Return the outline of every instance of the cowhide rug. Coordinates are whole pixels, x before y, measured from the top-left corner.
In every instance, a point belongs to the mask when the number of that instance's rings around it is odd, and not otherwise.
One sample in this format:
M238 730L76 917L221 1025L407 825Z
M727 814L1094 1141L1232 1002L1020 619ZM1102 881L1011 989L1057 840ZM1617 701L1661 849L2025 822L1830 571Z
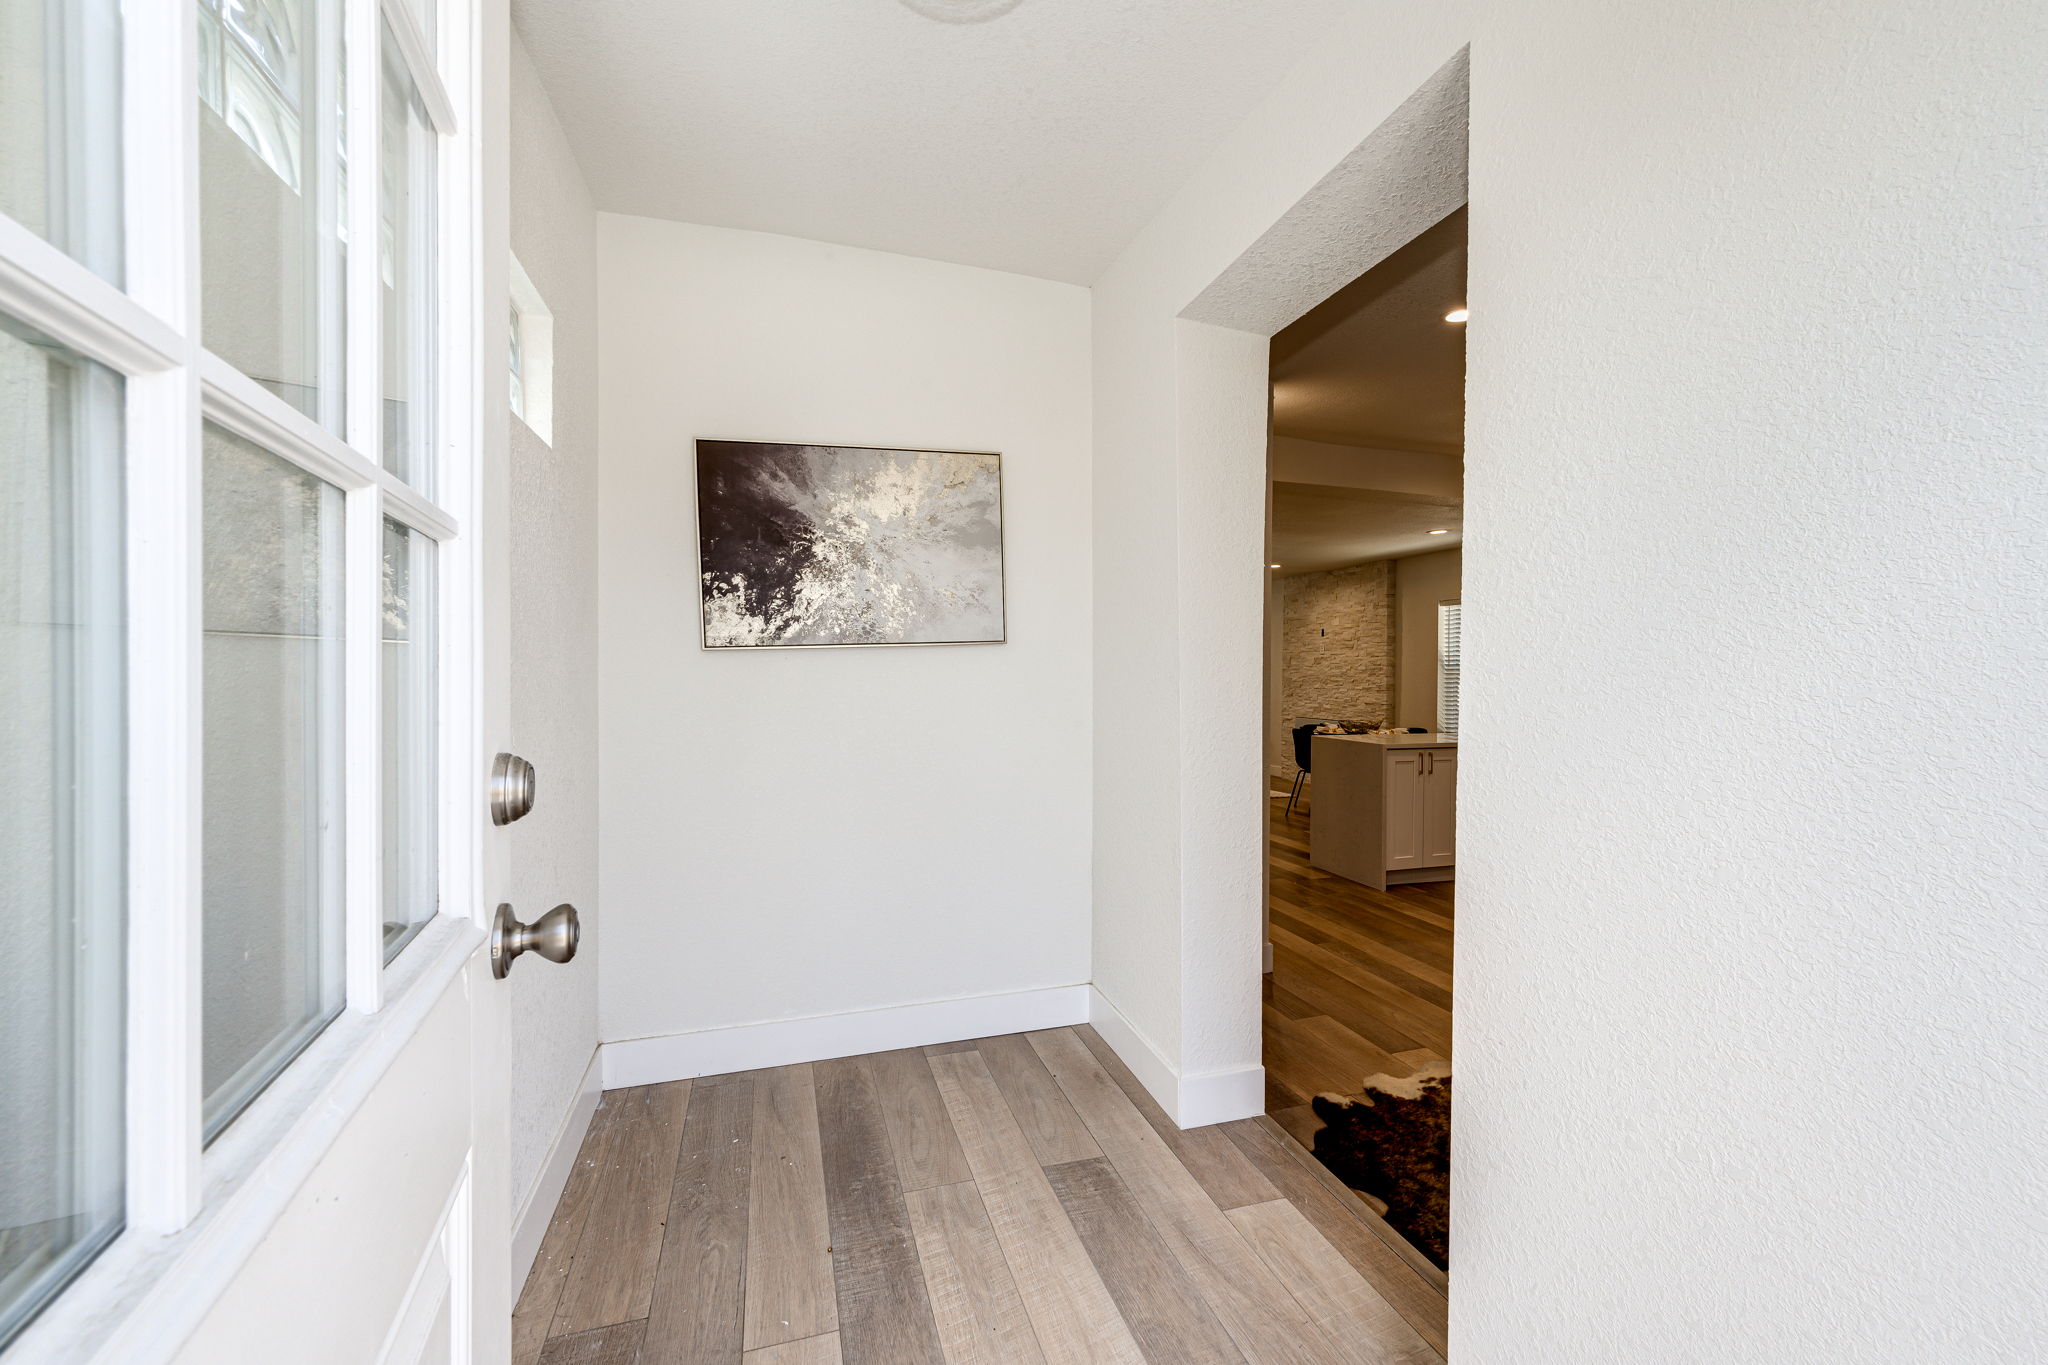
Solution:
M1318 1096L1312 1107L1325 1126L1314 1135L1313 1155L1348 1185L1386 1204L1385 1220L1441 1268L1447 1268L1451 1079L1448 1068L1430 1068L1409 1077L1375 1076L1366 1079L1360 1097Z

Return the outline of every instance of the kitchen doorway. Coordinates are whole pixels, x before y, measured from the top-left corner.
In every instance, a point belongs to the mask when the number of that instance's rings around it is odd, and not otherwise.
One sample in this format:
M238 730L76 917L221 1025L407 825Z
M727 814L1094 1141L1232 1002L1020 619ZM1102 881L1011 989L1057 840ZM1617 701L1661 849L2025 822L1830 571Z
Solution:
M1267 1113L1369 1207L1410 1262L1440 1277L1447 1263L1462 546L1466 211L1459 207L1272 337L1268 498L1265 743L1268 775L1266 858L1267 966L1261 1008Z

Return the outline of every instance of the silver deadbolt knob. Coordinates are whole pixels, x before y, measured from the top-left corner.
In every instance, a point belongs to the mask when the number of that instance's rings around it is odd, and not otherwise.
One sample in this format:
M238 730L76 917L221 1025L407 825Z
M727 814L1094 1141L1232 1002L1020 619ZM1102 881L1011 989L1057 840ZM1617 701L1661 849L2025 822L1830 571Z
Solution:
M514 754L502 752L495 756L492 767L489 791L491 819L495 825L503 826L519 819L531 811L535 798L535 769L530 762Z
M519 922L510 903L498 905L490 939L490 955L494 977L500 979L507 975L514 960L529 950L552 962L566 963L575 956L580 936L580 920L575 906L566 903L557 906L529 925Z

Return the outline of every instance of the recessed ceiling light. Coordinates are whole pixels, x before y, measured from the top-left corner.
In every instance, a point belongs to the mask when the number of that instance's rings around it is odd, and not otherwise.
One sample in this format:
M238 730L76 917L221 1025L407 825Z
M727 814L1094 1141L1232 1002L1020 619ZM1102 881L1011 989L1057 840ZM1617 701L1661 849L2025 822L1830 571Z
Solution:
M1468 308L1460 307L1447 312L1444 321L1452 323L1463 323L1467 321L1470 315Z
M1448 529L1432 529L1426 533L1430 535L1441 535L1448 534Z

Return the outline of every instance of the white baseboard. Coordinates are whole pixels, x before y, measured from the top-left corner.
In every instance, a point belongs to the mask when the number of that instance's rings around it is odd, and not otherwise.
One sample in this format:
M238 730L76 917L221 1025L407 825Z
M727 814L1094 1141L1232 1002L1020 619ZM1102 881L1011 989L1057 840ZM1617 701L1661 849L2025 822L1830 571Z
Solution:
M1089 1022L1166 1112L1183 1129L1252 1117L1264 1112L1264 1068L1260 1066L1183 1077L1098 989L1089 987Z
M551 1145L543 1165L514 1220L512 1236L513 1294L515 1301L531 1269L548 1226L567 1183L592 1117L601 1099L599 1052L594 1051L580 1082L576 1097Z
M1265 1112L1265 1074L1262 1064L1238 1069L1182 1077L1180 1085L1180 1107L1172 1114L1184 1129L1254 1117Z
M604 1089L643 1085L1025 1031L1061 1027L1090 1020L1089 986L1075 985L788 1020L774 1021L603 1043L600 1053Z
M1264 1069L1260 1066L1182 1077L1094 986L1076 985L608 1042L599 1048L598 1063L606 1090L1012 1033L1090 1023L1180 1127L1189 1128L1254 1116L1264 1109ZM565 1181L575 1148L572 1142L562 1159L561 1180ZM535 1251L546 1220L541 1218L532 1236ZM515 1241L515 1252L525 1247L523 1222ZM558 1182L548 1197L550 1210L561 1189ZM576 1131L578 1140L589 1115L585 1110ZM534 1251L528 1250L518 1264L529 1265Z

